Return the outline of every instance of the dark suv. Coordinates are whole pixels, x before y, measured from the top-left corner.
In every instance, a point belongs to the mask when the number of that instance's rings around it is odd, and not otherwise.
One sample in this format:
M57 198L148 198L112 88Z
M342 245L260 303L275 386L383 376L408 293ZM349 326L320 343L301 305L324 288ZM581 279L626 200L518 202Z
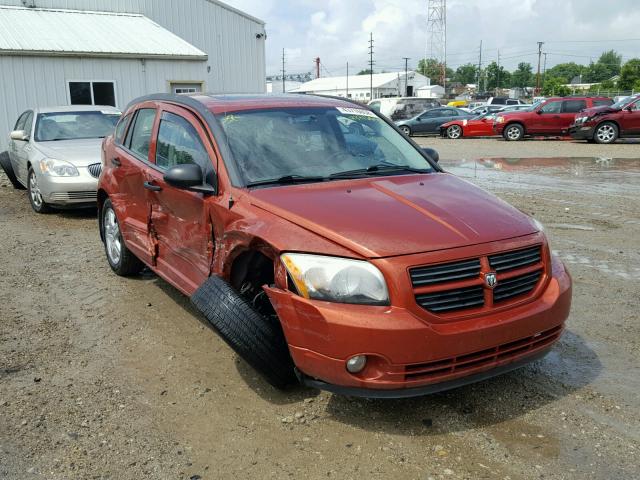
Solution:
M576 114L588 108L611 105L613 101L606 97L566 97L564 98L551 98L542 102L531 110L525 111L515 111L498 115L494 123L494 130L496 134L501 135L508 141L522 140L526 136L557 136L567 134L569 127L573 124Z
M596 107L585 110L576 116L574 124L570 127L569 132L573 138L604 144L614 143L619 137L640 137L640 94L622 99L613 105Z

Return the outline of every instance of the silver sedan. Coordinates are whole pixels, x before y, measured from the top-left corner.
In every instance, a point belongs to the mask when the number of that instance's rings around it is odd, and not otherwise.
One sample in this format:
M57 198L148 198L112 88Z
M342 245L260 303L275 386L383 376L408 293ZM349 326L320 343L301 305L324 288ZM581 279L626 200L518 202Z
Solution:
M10 137L8 153L10 165L2 164L5 170L16 186L26 187L31 205L36 212L43 213L50 211L52 207L79 207L96 205L97 180L101 171L101 142L104 137L111 134L120 116L120 111L110 106L75 106L35 109L24 112L18 119Z

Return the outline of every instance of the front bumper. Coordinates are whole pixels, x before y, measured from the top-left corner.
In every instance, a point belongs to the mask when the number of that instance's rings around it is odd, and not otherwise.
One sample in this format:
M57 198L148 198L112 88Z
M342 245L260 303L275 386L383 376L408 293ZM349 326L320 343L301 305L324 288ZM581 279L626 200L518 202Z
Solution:
M87 167L77 167L80 175L73 177L54 177L40 173L38 176L38 185L42 194L44 201L49 204L60 206L75 206L85 204L94 204L97 200L97 190L98 178L93 177L89 172Z
M568 129L568 133L572 138L580 140L588 140L593 139L594 133L594 126L584 125L577 126L572 126Z
M282 322L291 355L304 383L317 387L349 394L376 397L394 397L420 395L454 387L486 378L520 366L544 355L560 337L570 310L571 298L571 278L561 262L554 259L549 280L541 294L531 301L503 311L450 321L432 322L409 308L348 305L308 300L283 290L272 288L266 290ZM367 367L358 374L349 373L345 367L346 360L355 355L368 355Z

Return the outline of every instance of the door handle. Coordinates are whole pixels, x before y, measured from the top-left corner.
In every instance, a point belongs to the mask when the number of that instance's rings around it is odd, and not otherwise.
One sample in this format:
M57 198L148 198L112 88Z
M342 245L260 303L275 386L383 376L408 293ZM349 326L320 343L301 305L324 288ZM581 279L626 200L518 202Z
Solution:
M121 162L119 158L115 157L111 159L111 164L115 167L119 167L121 166Z
M145 181L144 184L143 183L145 189L147 189L151 191L158 192L162 190L162 187L156 185L149 181Z

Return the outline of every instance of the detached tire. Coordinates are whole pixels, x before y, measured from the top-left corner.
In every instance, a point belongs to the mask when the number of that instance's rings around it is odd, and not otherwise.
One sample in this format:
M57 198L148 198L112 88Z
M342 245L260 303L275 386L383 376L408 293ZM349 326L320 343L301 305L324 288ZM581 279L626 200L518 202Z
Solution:
M297 381L294 371L294 367L282 329L278 321L274 321L262 315L250 304L230 285L220 277L212 276L201 285L191 298L192 302L229 346L252 367L263 375L268 382L280 390Z
M25 188L17 179L10 160L8 152L4 152L0 153L0 165L4 171L14 188L20 190L24 190Z

